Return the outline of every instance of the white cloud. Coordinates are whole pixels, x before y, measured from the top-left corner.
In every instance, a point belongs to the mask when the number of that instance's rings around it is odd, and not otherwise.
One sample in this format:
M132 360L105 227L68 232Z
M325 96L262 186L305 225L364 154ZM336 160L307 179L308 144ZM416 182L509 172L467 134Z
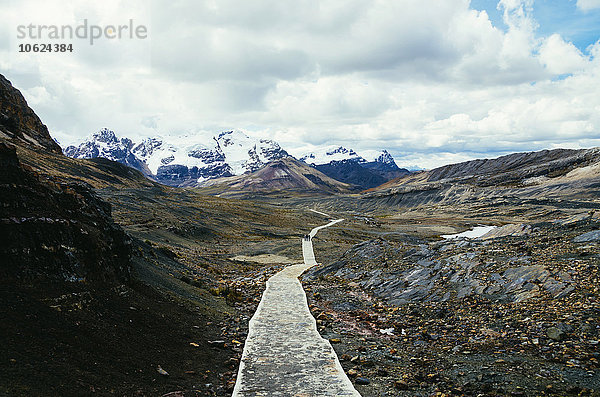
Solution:
M584 11L588 11L596 9L600 9L600 0L577 0L577 8Z
M502 0L497 4L509 29L499 29L491 23L487 13L470 9L468 0L406 0L402 1L332 0L325 4L307 0L241 2L232 0L180 1L166 6L161 2L107 0L101 3L48 1L44 3L26 1L0 5L0 33L7 31L11 42L0 39L0 72L14 82L60 142L70 143L105 125L131 137L192 132L207 137L223 129L248 128L259 136L276 139L293 154L319 144L341 144L359 151L385 148L403 159L398 162L430 167L441 162L563 145L600 145L600 98L596 95L600 81L600 44L593 46L584 54L559 34L540 37L530 9L536 5L530 0ZM21 15L30 15L33 23L77 23L84 18L97 24L119 23L130 18L149 26L149 39L97 43L92 47L76 40L74 54L17 54L14 24L23 23ZM578 7L589 9L591 2L578 1Z
M581 53L572 43L567 43L559 34L553 34L544 41L539 52L539 58L541 62L547 69L551 73L555 75L578 72L584 69L588 63L587 57L584 57Z

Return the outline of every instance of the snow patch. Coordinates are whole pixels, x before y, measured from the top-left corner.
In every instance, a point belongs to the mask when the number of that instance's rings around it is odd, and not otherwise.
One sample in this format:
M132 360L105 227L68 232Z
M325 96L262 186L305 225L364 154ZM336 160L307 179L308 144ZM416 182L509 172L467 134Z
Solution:
M476 226L471 230L456 234L448 235L442 235L441 237L445 239L466 238L471 239L478 238L486 234L492 230L496 228L496 226L485 226Z

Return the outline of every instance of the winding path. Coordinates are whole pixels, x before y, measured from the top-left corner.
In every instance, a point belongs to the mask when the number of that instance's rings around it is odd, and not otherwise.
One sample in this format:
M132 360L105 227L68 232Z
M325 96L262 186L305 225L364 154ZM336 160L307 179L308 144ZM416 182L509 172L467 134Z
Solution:
M306 297L298 278L305 271L316 264L311 240L319 230L342 221L339 219L313 229L302 241L304 264L291 265L282 270L267 281L265 290L256 312L249 323L249 332L244 348L233 396L360 396L344 372L334 351L329 342L321 337L316 328L316 322L310 313Z

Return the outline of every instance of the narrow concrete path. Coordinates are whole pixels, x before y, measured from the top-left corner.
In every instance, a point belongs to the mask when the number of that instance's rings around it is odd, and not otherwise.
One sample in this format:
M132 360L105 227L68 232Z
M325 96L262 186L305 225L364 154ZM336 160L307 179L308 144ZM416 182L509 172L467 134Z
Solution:
M246 340L233 396L294 396L298 397L319 396L360 396L344 372L330 343L319 335L315 321L308 308L306 297L298 278L305 271L316 264L311 238L321 229L342 221L341 219L313 229L308 236L303 238L302 246L305 263L286 267L267 281L265 291L255 314L249 322L249 334Z

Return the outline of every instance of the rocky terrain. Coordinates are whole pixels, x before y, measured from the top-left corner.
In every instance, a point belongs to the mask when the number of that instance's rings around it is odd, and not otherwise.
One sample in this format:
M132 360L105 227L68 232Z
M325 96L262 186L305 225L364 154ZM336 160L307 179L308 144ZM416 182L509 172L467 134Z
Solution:
M288 225L296 225L294 211L284 211L268 205L253 206L171 189L148 180L140 172L116 162L100 158L87 160L73 159L61 155L45 129L20 135L19 124L10 120L25 119L17 114L0 126L0 163L3 194L0 198L1 271L3 275L0 290L3 344L0 350L0 394L15 396L48 395L161 395L173 392L178 395L229 395L244 337L245 317L253 311L263 286L261 281L277 267L271 264L256 265L229 259L239 254L253 255L253 250L240 251L237 244L241 238L259 246L275 239L286 250ZM14 109L27 103L5 103L23 99L19 92L13 92L2 97L2 109ZM234 279L248 276L243 293L235 288Z
M575 168L591 165L598 162L598 149L571 150L563 149L537 151L535 152L517 153L493 159L477 160L440 167L428 173L428 182L459 179L480 186L498 186L516 184L534 184L537 180L531 178L553 178L564 175Z
M23 168L18 159L15 147L0 143L0 183L3 193L0 215L2 226L0 237L0 254L3 258L2 274L4 282L17 280L21 283L29 283L35 280L66 282L125 281L129 279L129 264L131 253L131 241L122 229L115 224L111 217L111 206L100 199L90 187L82 183L58 183L51 180L44 181L40 176Z
M54 153L62 153L60 146L51 138L47 128L31 108L27 104L21 93L13 87L11 83L4 76L0 75L0 138L21 140L37 147L42 148Z
M477 160L446 166L401 177L370 190L370 198L383 203L412 207L419 205L448 203L454 205L480 200L500 205L512 200L525 200L552 201L568 199L584 203L594 202L599 197L600 169L600 147L591 149L571 150L555 149L557 150L513 154L495 159Z
M309 271L304 277L313 311L323 333L332 340L344 367L357 383L363 396L402 395L544 395L597 395L600 388L599 357L600 308L599 279L600 254L598 233L600 219L594 211L576 217L509 227L480 239L434 240L411 236L373 239L355 245L334 261Z

